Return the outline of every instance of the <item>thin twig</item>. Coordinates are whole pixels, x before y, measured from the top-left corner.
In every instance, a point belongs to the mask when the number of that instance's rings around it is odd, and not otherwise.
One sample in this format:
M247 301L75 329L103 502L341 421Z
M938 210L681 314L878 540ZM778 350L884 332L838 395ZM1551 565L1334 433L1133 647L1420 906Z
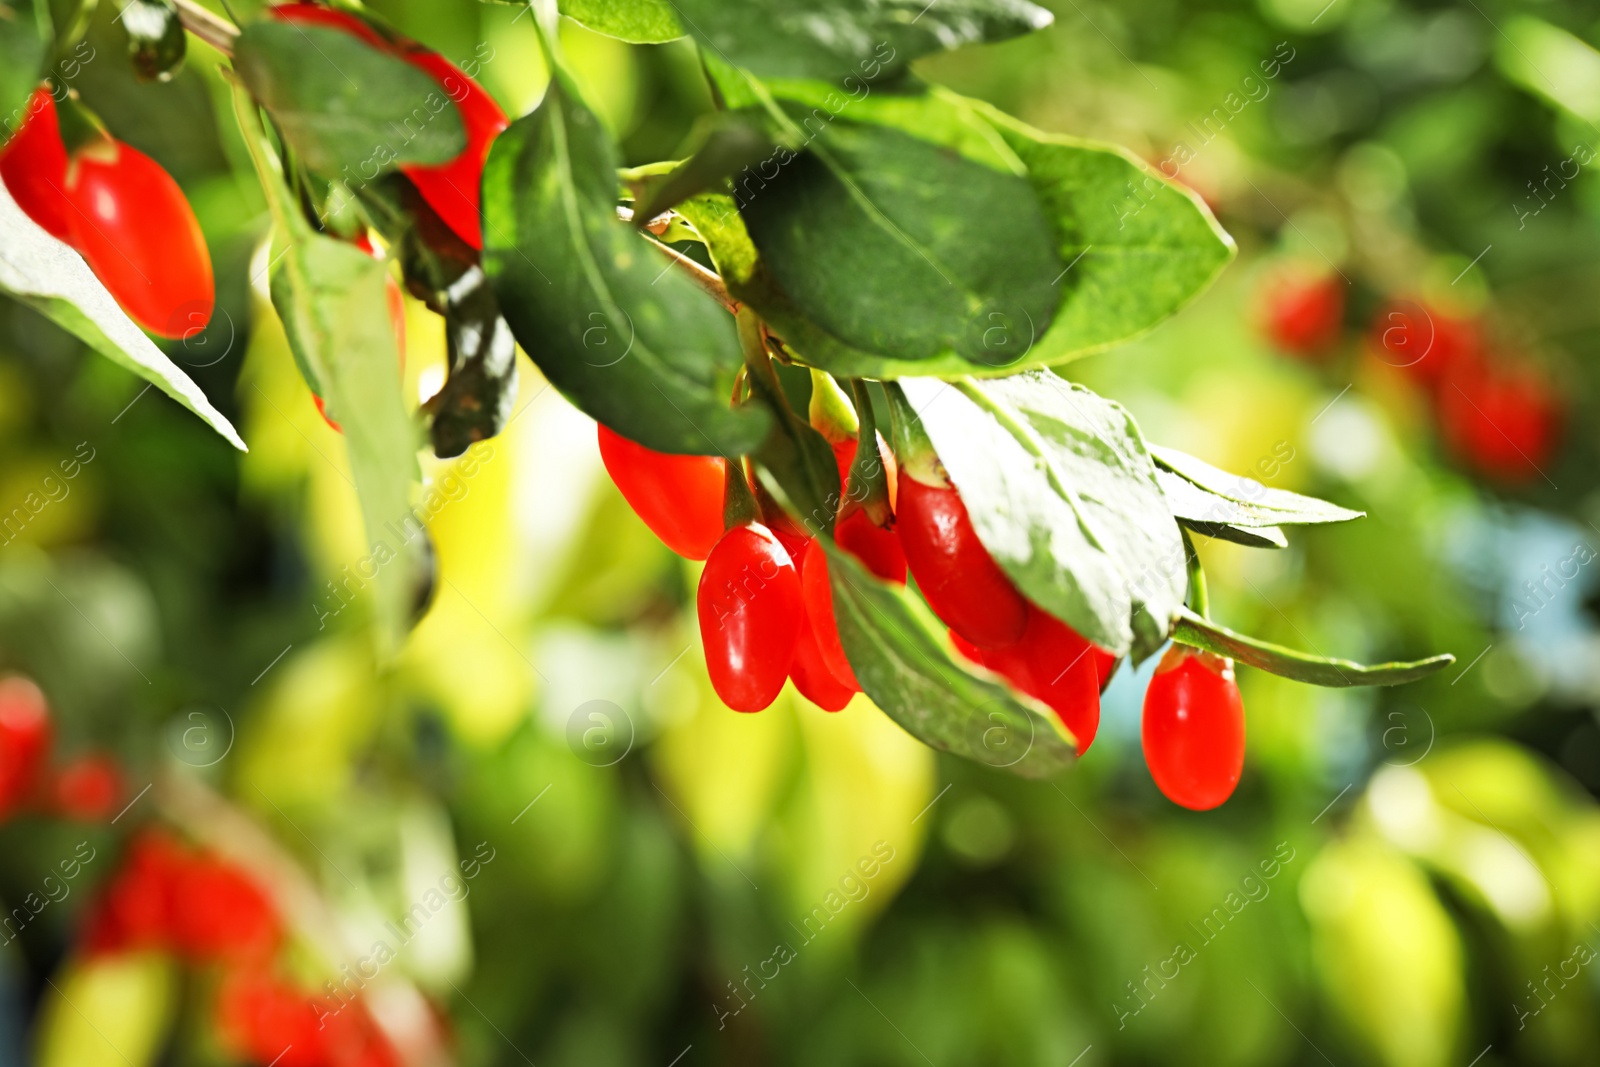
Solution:
M226 56L231 57L233 53L233 45L240 32L236 26L198 4L195 0L174 0L181 23L185 29Z
M664 254L696 285L719 301L729 313L737 313L740 307L739 303L731 297L722 278L715 272L648 235L644 235L646 240Z

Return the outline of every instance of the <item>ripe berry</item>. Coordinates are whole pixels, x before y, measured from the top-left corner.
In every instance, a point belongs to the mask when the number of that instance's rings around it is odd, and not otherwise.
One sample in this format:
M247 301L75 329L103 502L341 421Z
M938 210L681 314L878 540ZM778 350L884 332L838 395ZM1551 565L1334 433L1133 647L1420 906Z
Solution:
M598 435L601 458L615 485L641 520L674 552L693 560L705 560L724 533L723 509L726 462L718 457L657 453L599 424Z
M1164 656L1146 691L1142 722L1142 743L1146 762L1159 789L1171 801L1192 810L1209 810L1223 803L1233 792L1243 768L1245 745L1244 711L1231 660L1175 644Z
M72 211L65 194L67 156L59 131L54 99L48 87L41 86L31 95L26 106L26 116L0 151L0 177L22 211L37 224L59 240L71 243L69 217Z
M844 710L858 689L842 682L834 675L823 657L813 623L808 619L803 625L796 644L790 675L801 695L826 711L833 712Z
M174 946L191 959L261 960L272 956L282 936L277 911L263 889L244 871L213 855L194 856L175 871L174 897L177 903L172 930Z
M1095 662L1100 692L1104 693L1121 661L1118 657L1107 651L1091 644L1090 658Z
M1286 275L1272 281L1266 291L1263 328L1274 345L1289 353L1302 356L1317 356L1328 350L1338 339L1342 323L1344 304L1344 288L1341 279L1331 274L1312 277Z
M1482 343L1478 325L1470 320L1447 315L1438 309L1409 301L1393 301L1373 319L1368 345L1374 357L1384 364L1395 367L1424 386L1437 387L1455 368L1479 358Z
M1541 477L1541 471L1551 462L1557 446L1562 415L1560 401L1541 376L1529 367L1495 367L1474 358L1454 368L1437 392L1437 415L1442 437L1457 457L1484 475L1509 484L1521 484Z
M72 209L68 221L73 244L109 292L138 325L158 336L182 340L203 328L213 313L215 294L210 254L197 220L176 181L152 159L132 147L108 138L79 149L69 163L65 191Z
M779 541L789 553L801 576L803 622L796 644L790 675L800 693L826 711L840 711L860 689L846 659L842 671L836 672L829 658L837 649L837 658L843 660L843 653L832 612L831 588L827 588L828 576L825 551L811 538L775 530ZM826 600L806 588L808 583L814 586L820 582L827 594ZM824 640L831 646L827 654L822 648Z
M405 60L432 76L459 109L467 139L467 147L453 161L437 166L412 166L402 168L434 211L472 248L482 250L480 206L481 176L492 142L510 123L505 113L479 84L438 53L429 51L404 52Z
M132 841L120 867L108 884L92 915L85 940L86 948L92 952L110 952L149 948L166 949L172 945L176 914L181 904L176 895L177 882L188 858L183 846L165 833L146 830Z
M728 530L709 553L697 592L697 610L708 670L715 691L732 710L752 712L764 709L775 699L789 673L804 617L799 575L787 551L770 530L757 522Z
M904 552L894 528L879 526L861 505L845 495L834 531L835 543L853 555L880 579L902 585L906 582L907 566ZM854 462L857 445L854 439L837 443L833 446L840 477L841 493L848 494L850 470ZM893 455L880 435L878 439L880 461L884 467L889 489L889 506L892 518L897 487L898 473Z
M966 656L1008 679L1014 686L1051 707L1074 738L1080 757L1087 752L1097 732L1100 714L1100 693L1099 658L1106 655L1054 616L1030 605L1024 636L1013 645L996 649L981 650L952 631L952 642Z
M469 246L481 251L480 187L482 169L494 138L510 124L506 115L480 85L444 57L415 43L387 39L356 15L309 3L288 3L271 8L273 17L300 24L312 24L345 31L378 48L390 52L431 76L457 108L466 134L466 147L454 160L435 166L402 166L400 170L410 178L429 205Z
M0 819L10 814L30 794L42 772L52 740L53 730L47 703L43 693L32 681L19 675L0 679Z
M834 610L834 603L826 552L819 550L806 552L801 562L801 583L805 612L817 642L818 652L833 678L853 692L861 689L842 646Z
M1000 648L1020 641L1027 622L1027 603L981 544L957 489L928 485L902 472L899 477L896 530L910 570L929 605L943 622L979 648Z
M114 759L107 755L94 753L81 756L62 766L56 775L51 789L53 810L62 816L82 821L100 821L115 813L124 793L123 778Z
M230 969L219 991L216 1007L218 1027L225 1042L251 1061L281 1067L327 1067L326 1031L322 1026L323 1012L315 1000L295 986L254 968Z

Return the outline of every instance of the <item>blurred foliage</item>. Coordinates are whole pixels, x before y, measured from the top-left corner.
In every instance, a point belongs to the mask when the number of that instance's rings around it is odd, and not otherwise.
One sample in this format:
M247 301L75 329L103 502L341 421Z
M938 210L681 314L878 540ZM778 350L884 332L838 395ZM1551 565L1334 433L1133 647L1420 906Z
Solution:
M508 431L453 461L426 460L424 509L439 558L439 600L393 664L374 660L357 562L365 548L342 445L316 414L262 290L264 215L210 49L196 42L169 83L136 84L114 4L100 4L77 87L118 136L152 155L184 183L218 262L219 311L210 329L166 350L240 426L252 452L240 457L196 420L24 308L0 307L0 511L47 499L0 547L0 666L29 672L51 696L63 751L112 748L127 767L131 807L109 829L24 817L0 829L0 896L10 913L85 838L99 857L0 951L0 1063L229 1063L211 1031L207 984L154 957L86 962L74 950L84 906L114 868L125 830L160 815L196 832L194 810L145 785L177 774L209 783L297 860L334 925L300 924L292 967L316 989L463 861L481 865L369 990L417 1014L416 989L447 1016L459 1063L1142 1064L1589 1064L1600 1060L1600 852L1597 587L1590 569L1547 590L1530 617L1527 588L1596 534L1595 355L1600 352L1600 181L1592 172L1535 193L1546 170L1597 140L1600 26L1586 5L1325 0L1062 2L1048 32L918 62L917 71L1047 129L1124 143L1155 163L1173 159L1239 242L1242 257L1202 300L1143 341L1071 366L1068 374L1129 405L1153 440L1371 514L1359 524L1300 533L1279 553L1204 543L1218 617L1269 640L1350 654L1456 652L1461 668L1402 690L1326 691L1244 671L1251 746L1244 781L1229 805L1198 816L1159 799L1137 749L1142 674L1114 679L1092 756L1055 782L1027 782L925 750L864 701L830 717L791 693L757 717L727 713L708 689L687 604L697 576L635 521L601 471L591 425L527 372ZM1385 296L1419 297L1486 318L1499 344L1549 368L1571 408L1559 461L1516 491L1473 480L1447 457L1412 386L1364 353L1365 324ZM567 26L570 56L632 165L680 155L711 103L684 45L631 47ZM546 74L518 8L459 0L374 3L406 32L459 59L488 41L481 81L514 114L538 100ZM1351 281L1344 341L1321 363L1275 354L1256 329L1260 282L1287 261L1321 264ZM439 387L443 328L416 303L408 307L407 397Z

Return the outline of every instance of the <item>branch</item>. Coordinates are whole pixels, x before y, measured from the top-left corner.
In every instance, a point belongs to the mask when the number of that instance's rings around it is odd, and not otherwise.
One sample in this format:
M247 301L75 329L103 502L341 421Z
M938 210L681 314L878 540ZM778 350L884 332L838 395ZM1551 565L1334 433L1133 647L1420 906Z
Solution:
M230 59L233 53L233 43L239 35L239 29L231 23L201 6L194 0L174 0L182 27Z

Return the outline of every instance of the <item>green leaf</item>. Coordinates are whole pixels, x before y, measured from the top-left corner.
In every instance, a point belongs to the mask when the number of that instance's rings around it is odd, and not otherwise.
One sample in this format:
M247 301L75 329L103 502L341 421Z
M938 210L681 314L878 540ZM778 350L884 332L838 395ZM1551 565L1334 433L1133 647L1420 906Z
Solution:
M1347 660L1315 656L1242 635L1196 615L1185 608L1180 610L1172 635L1173 641L1229 657L1256 668L1294 680L1326 687L1385 686L1405 684L1431 675L1456 661L1452 654L1441 654L1417 661L1366 665Z
M4 142L21 125L27 100L40 81L51 37L45 0L12 0L0 6L0 115L5 117L0 124L0 143Z
M1183 452L1152 445L1149 451L1163 474L1160 480L1172 503L1174 514L1181 519L1246 527L1316 524L1346 521L1363 517L1365 513L1346 509L1319 499L1283 490L1270 488L1253 479L1228 473Z
M247 448L228 419L217 410L184 371L174 364L120 308L77 253L33 223L16 204L4 184L0 182L0 289L45 315L97 351L151 383L198 416L241 451Z
M351 244L314 233L292 200L250 101L239 91L234 100L243 135L276 223L282 250L276 254L269 289L292 350L325 402L328 416L341 424L370 552L351 569L372 584L379 648L385 655L396 652L409 626L418 589L424 585L431 565L425 530L411 507L412 486L419 481L416 434L403 397L397 340L391 328L384 265Z
M1234 244L1196 194L1166 179L1122 148L1042 133L983 103L960 101L988 120L1026 167L1028 178L1049 218L1059 257L1067 264L1053 321L1017 366L1055 364L1131 340L1178 311L1208 287L1235 253Z
M827 549L836 620L847 658L866 695L905 730L929 746L1026 777L1046 777L1070 765L1076 756L1073 742L1052 712L963 667L955 660L938 624L918 598L901 587L876 580L851 556L825 539L818 542Z
M677 17L672 0L559 0L560 13L596 32L635 44L662 43L684 36L684 30Z
M1195 521L1179 517L1179 526L1208 537L1233 542L1247 547L1279 549L1287 547L1287 538L1281 529L1274 526L1250 527ZM1158 471L1158 477L1166 472Z
M634 223L639 226L693 196L709 191L718 190L739 171L768 157L776 147L760 126L744 116L721 114L706 133L698 148L690 157L663 175L640 175L641 194L636 201Z
M1049 26L1052 13L1025 0L822 0L674 0L684 25L704 48L731 65L746 68L764 77L873 80L901 70L918 56L980 42L1004 40Z
M1034 193L1045 220L1036 233L1055 246L1055 297L1043 315L1003 304L972 320L968 333L977 343L979 359L963 358L953 350L915 360L842 331L783 288L777 275L759 260L725 279L737 299L755 306L804 362L843 375L883 378L918 375L995 375L1061 362L1129 340L1176 312L1210 283L1234 253L1232 243L1196 196L1167 181L1119 148L1042 134L983 104L943 90L847 92L825 83L804 81L760 82L707 56L707 71L729 108L764 108L786 147L735 177L733 193L741 203L758 204L782 178L797 145L825 143L827 131L847 116L850 122L894 129L976 164L1022 176ZM780 100L785 130L770 116ZM714 260L718 257L718 235L707 233ZM737 260L731 248L721 258Z
M246 25L235 45L234 66L251 93L265 107L290 146L308 167L327 176L341 176L353 182L369 180L402 164L441 164L462 153L466 143L460 113L430 75L340 30L263 19Z
M616 219L616 148L595 115L582 102L567 72L558 64L540 108L511 125L494 143L484 172L485 266L515 336L549 380L582 410L623 435L661 452L735 455L747 453L760 444L773 424L765 411L753 407L729 408L732 380L742 361L731 317L678 272L637 231Z
M984 164L896 129L833 118L796 154L780 147L773 159L773 177L756 190L737 182L735 196L769 284L808 321L849 347L912 363L952 355L984 367L1011 365L1023 349L994 342L993 325L1026 323L1037 333L1048 327L1057 301L1056 280L1063 268L1050 241L1048 223L1024 176ZM802 128L791 120L778 133L804 140Z
M706 245L714 266L730 289L749 279L755 270L758 255L732 197L718 193L703 193L688 198L675 206L676 212L686 220L695 233Z
M1035 371L988 381L905 379L899 382L966 506L982 543L1027 597L1103 649L1142 658L1158 648L1186 594L1185 555L1179 531L1155 478L1155 469L1138 428L1123 407L1045 371Z

